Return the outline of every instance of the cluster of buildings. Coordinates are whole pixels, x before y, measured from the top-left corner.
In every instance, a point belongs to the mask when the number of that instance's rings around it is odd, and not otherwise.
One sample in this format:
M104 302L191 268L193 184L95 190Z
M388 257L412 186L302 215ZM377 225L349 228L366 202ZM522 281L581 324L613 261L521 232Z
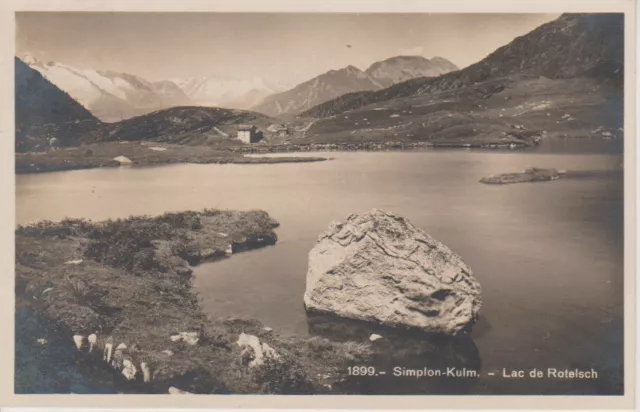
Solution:
M241 124L237 126L237 139L241 140L242 142L250 144L252 143L256 143L263 139L263 134L255 125L249 124ZM276 136L281 137L285 137L290 135L289 129L284 125L273 124L266 129L271 132Z

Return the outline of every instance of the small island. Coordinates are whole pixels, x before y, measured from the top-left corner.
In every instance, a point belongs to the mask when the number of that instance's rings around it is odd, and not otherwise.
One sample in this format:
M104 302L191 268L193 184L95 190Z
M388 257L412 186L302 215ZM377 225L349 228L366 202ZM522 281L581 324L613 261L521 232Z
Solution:
M515 183L538 182L549 181L556 180L565 175L566 171L554 169L533 168L529 168L519 173L508 173L497 175L492 175L487 177L483 177L480 181L481 183L490 184L508 184Z

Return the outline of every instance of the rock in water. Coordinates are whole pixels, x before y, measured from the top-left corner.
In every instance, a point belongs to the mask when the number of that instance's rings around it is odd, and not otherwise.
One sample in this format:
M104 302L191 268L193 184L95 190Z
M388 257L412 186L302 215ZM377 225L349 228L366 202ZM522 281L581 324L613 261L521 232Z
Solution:
M117 161L122 165L128 165L132 164L132 161L128 158L124 156L117 156L119 157L115 157L113 160Z
M375 209L363 215L352 214L343 223L332 223L327 231L323 233L309 255L309 263L304 301L307 311L330 313L342 317L375 322L390 326L418 328L428 332L456 335L477 319L481 303L481 287L466 264L446 246L416 227L403 217Z

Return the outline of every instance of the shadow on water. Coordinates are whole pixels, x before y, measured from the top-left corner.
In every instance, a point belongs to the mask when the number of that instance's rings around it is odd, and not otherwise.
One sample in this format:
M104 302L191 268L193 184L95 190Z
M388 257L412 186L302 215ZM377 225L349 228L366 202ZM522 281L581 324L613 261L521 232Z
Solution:
M369 343L371 334L377 334L383 337L371 343L372 354L368 362L357 366L368 376L354 376L353 372L345 371L345 379L333 387L343 393L374 394L461 394L472 393L481 367L481 361L478 349L468 333L456 337L428 334L420 331L391 328L376 324L337 317L332 315L308 313L307 320L310 335L324 337L334 341ZM374 367L368 369L361 367Z

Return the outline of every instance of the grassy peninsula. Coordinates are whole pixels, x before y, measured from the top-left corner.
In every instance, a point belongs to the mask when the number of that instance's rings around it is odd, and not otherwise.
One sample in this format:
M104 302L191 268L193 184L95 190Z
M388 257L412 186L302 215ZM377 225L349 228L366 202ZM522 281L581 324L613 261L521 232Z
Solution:
M346 368L363 360L369 353L368 344L349 342L333 342L324 338L282 337L257 321L248 319L210 319L202 312L196 295L191 289L191 267L205 260L225 258L242 251L276 244L277 223L264 211L237 211L205 210L200 212L169 213L154 217L145 216L99 222L69 219L58 222L45 221L16 228L16 304L22 319L16 319L16 335L23 338L36 356L40 347L55 345L74 355L47 358L37 368L38 374L57 373L68 365L69 360L86 365L95 373L110 373L122 392L149 393L185 392L196 393L335 393L335 384L344 380ZM29 393L29 368L17 368L16 393ZM241 336L254 336L265 351L262 355L238 342Z

